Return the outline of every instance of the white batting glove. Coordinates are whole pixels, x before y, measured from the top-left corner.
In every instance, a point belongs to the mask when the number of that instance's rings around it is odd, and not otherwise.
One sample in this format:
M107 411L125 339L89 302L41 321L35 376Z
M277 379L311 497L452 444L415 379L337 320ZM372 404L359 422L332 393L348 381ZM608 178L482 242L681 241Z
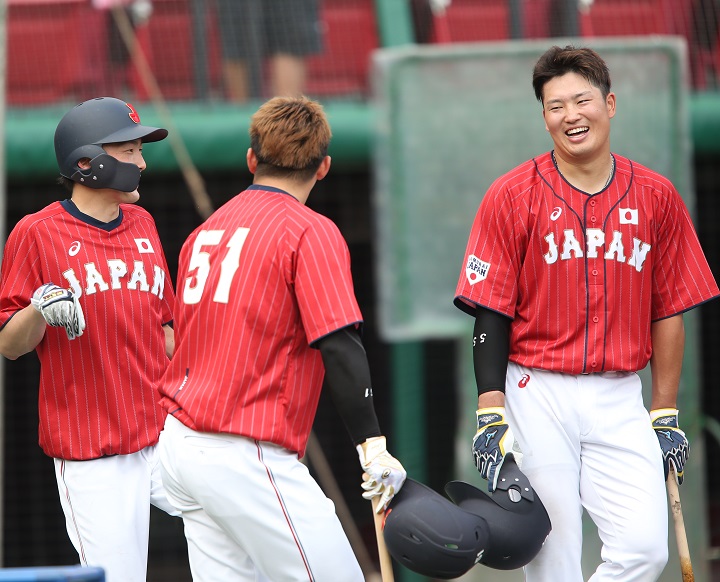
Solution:
M394 496L401 488L407 476L406 472L401 463L386 451L386 440L384 436L370 438L356 447L359 455L360 464L364 470L362 488L366 491L361 495L368 500L380 495L380 499L375 509L376 513L382 513Z
M504 407L489 407L476 410L477 422L477 431L472 444L473 454L476 466L482 477L488 480L488 491L492 492L496 489L500 470L507 455L511 453L520 467L522 457L522 453L512 431L507 423Z
M452 0L429 0L429 2L432 12L437 15L443 15L448 7L450 6Z
M42 314L48 325L55 327L64 327L69 339L72 340L81 335L86 326L83 310L77 298L71 290L62 288L52 283L41 285L34 293L31 299L31 303L36 310Z
M148 22L153 12L154 7L151 0L134 0L130 6L130 12L133 24L136 26L142 26Z

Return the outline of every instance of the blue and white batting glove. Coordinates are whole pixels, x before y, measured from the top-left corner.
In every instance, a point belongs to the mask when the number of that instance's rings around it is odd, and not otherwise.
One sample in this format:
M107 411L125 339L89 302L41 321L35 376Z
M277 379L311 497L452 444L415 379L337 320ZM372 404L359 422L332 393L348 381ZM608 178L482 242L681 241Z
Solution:
M670 466L674 468L675 479L678 485L683 484L684 474L684 466L689 456L689 443L684 432L679 428L678 417L679 410L672 408L650 410L650 419L659 441L663 456L664 474L666 481L669 474Z
M500 470L507 455L511 454L520 466L522 454L512 431L506 421L505 407L489 407L477 410L477 431L472 443L473 455L477 469L482 477L488 480L488 491L492 492L496 489Z
M83 310L77 298L71 290L62 288L52 283L48 283L41 286L35 291L31 299L31 303L36 310L42 314L47 324L54 327L64 327L69 339L72 340L81 335L86 326Z
M362 489L366 492L361 495L366 499L371 500L375 497L381 496L375 508L376 513L383 513L394 496L401 488L405 481L407 474L401 463L387 452L385 436L370 437L364 442L356 447L358 452L360 463L364 471Z

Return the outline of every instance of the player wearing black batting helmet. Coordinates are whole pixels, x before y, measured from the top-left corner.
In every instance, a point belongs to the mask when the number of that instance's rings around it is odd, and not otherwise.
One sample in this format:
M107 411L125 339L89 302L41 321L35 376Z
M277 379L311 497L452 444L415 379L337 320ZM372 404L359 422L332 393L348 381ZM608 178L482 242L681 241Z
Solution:
M509 570L523 567L538 554L551 529L551 524L546 509L511 456L503 464L496 489L491 495L463 481L452 481L444 488L451 501L422 484L408 479L391 504L384 525L383 534L388 550L393 558L414 572L437 579L452 579L463 575L478 563L494 569Z
M119 99L108 97L99 97L81 103L66 113L56 128L54 139L55 152L61 176L95 189L110 188L124 192L130 192L136 189L140 180L140 170L136 164L121 162L103 150L103 144L130 142L139 139L143 142L151 142L163 140L168 134L166 129L141 125L139 115L133 106ZM82 169L77 165L80 159L90 159L90 168Z
M60 120L53 139L61 178L57 181L69 195L21 218L7 236L0 268L0 355L14 360L34 350L40 362L38 398L38 444L53 463L67 534L81 564L102 567L107 582L147 582L151 505L175 517L181 513L171 505L162 482L158 443L166 415L159 402L158 384L174 351L173 317L175 298L172 279L154 218L138 204L140 174L148 167L143 155L143 141L159 141L168 134L164 129L142 126L136 109L118 98L100 97L72 107Z

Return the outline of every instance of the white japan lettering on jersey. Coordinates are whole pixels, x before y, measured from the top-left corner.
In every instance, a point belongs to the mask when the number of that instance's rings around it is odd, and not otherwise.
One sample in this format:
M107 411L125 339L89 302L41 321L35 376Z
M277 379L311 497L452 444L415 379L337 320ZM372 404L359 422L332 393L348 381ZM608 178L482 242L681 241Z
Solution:
M39 212L21 219L7 239L2 266L2 296L0 300L0 325L4 325L14 313L27 306L35 288L50 282L71 288L80 298L87 325L83 335L70 342L62 328L49 327L37 349L41 364L39 403L40 420L39 435L40 445L48 456L70 460L83 460L108 455L133 453L157 441L166 414L159 405L156 390L157 383L167 364L163 324L171 322L174 296L165 259L154 222L148 213L140 207L122 205L122 216L106 228L81 214L72 206L56 202Z
M456 305L471 313L478 304L512 317L510 359L520 365L574 374L605 371L634 371L644 368L650 357L650 322L683 312L720 294L701 248L687 209L673 185L661 175L616 154L616 171L609 185L594 196L577 190L563 179L548 153L523 164L495 181L480 204L467 244L465 260L456 290ZM484 277L478 277L478 264L484 264Z

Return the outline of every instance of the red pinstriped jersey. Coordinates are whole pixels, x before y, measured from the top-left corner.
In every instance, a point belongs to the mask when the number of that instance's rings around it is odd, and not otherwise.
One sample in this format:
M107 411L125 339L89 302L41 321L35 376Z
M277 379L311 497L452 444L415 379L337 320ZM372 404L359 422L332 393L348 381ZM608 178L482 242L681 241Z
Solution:
M198 431L236 434L274 443L303 455L314 418L325 374L320 352L309 345L339 328L361 323L361 314L354 295L348 247L336 226L327 218L316 213L284 191L255 185L234 197L191 234L181 249L178 272L175 326L176 352L160 387L163 405L184 424Z
M166 262L154 221L147 211L135 205L121 205L119 218L110 223L102 223L82 213L69 201L55 203L20 220L10 234L5 245L1 273L0 326L4 326L17 311L29 305L32 294L42 284L51 282L71 289L77 294L86 319L86 328L82 336L70 341L63 327L47 327L44 337L36 349L41 366L39 396L39 444L48 456L70 460L85 460L109 455L133 453L157 441L164 422L165 411L160 407L157 384L168 362L162 325L172 321L174 294Z
M520 365L573 374L609 371L637 371L647 366L651 353L651 322L681 313L720 295L718 287L701 248L687 208L669 179L616 154L613 180L600 192L591 196L572 187L559 172L549 153L524 163L495 181L481 202L469 236L462 271L457 285L455 305L472 314L477 304L512 317L510 359Z

